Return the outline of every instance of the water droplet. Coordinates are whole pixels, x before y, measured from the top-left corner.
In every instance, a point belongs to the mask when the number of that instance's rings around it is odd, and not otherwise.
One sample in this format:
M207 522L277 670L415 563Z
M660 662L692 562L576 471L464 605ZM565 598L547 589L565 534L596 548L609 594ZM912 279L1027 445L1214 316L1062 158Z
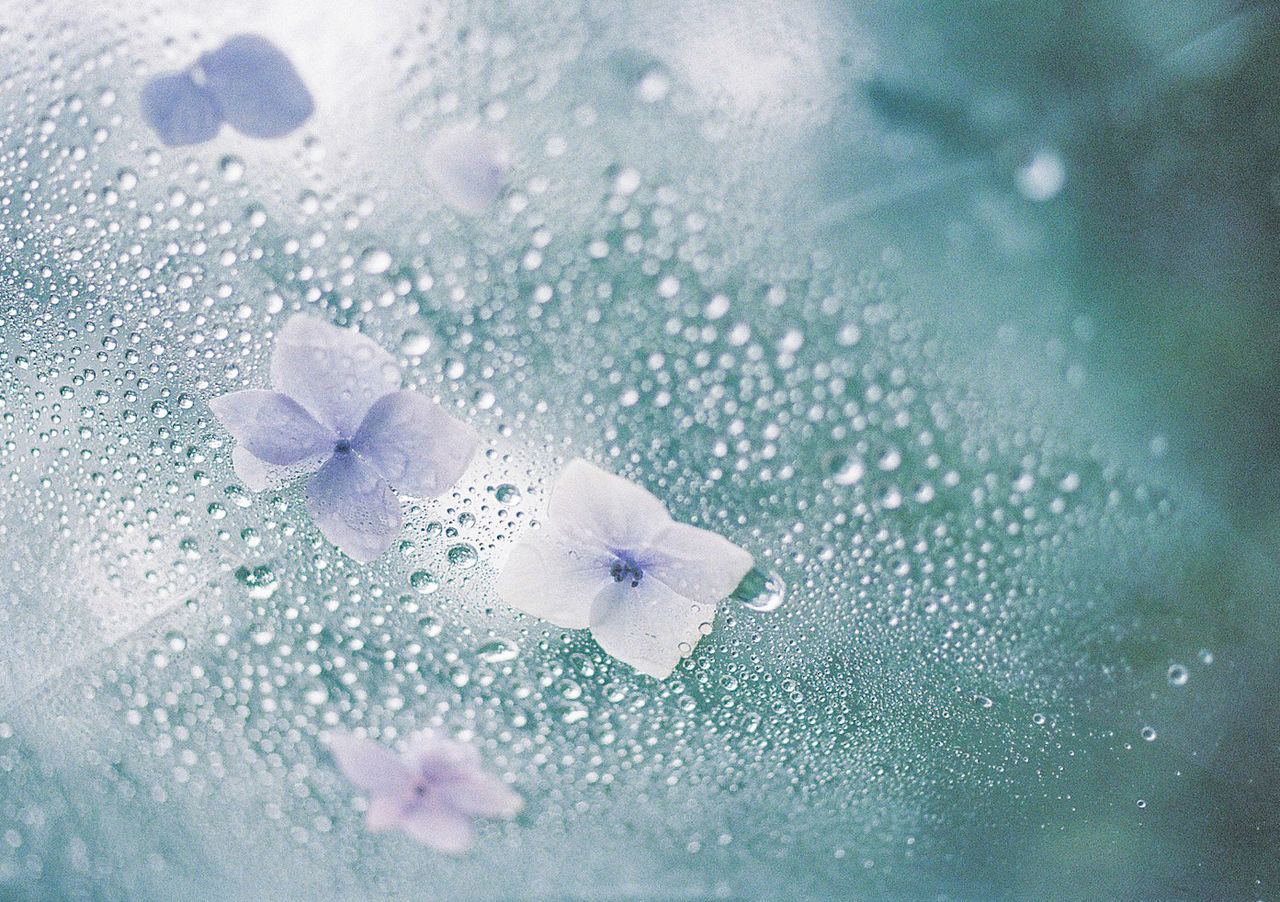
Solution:
M173 652L180 652L186 649L187 644L187 640L184 634L178 631L174 630L167 633L166 638L166 643Z
M515 659L519 654L519 647L512 641L500 639L496 639L483 644L477 651L478 658L487 663L499 663Z
M832 479L836 481L836 485L853 485L867 475L867 466L860 457L847 457L838 465L838 469Z
M1172 686L1179 687L1185 685L1188 681L1189 677L1189 673L1186 667L1180 664L1173 664L1168 668L1167 675L1168 683Z
M475 548L469 545L463 544L459 544L449 549L447 556L449 563L462 569L469 569L475 566L478 561L478 554Z
M424 570L418 570L411 574L409 578L410 586L420 594L426 595L436 592L440 587L438 582L432 574Z
M1155 741L1157 737L1157 731L1153 728L1149 726L1144 726L1141 730L1140 734L1143 740L1149 742Z
M376 248L369 248L364 251L360 259L360 267L365 273L373 275L385 273L391 267L392 257L387 251Z
M239 182L244 175L246 167L244 161L233 155L226 155L221 158L219 162L219 170L223 178L229 182Z
M497 500L502 503L507 504L513 503L520 500L521 494L519 490L516 486L509 484L502 484L496 488L494 493Z
M404 355L412 357L419 357L427 353L431 347L432 341L431 336L414 331L408 331L403 335L400 345L400 350Z
M271 568L265 565L260 565L253 568L242 566L236 570L235 578L248 588L248 595L252 598L259 600L264 600L273 596L278 588L277 579Z
M653 103L663 100L668 94L671 87L671 79L664 67L656 64L646 68L639 78L635 89L636 95L642 102Z
M786 600L786 586L780 575L773 571L766 573L754 567L730 596L739 601L750 610L766 613L777 610Z

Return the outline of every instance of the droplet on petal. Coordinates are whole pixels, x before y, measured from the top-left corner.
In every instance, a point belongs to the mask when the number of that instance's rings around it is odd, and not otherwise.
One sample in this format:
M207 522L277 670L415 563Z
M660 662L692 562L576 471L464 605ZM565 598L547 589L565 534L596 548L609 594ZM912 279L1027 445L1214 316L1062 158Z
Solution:
M168 146L184 146L206 142L216 136L222 124L222 119L217 106L211 96L193 81L189 71L158 76L148 81L141 92L140 103L144 119L155 131L162 142Z
M426 153L426 169L448 204L467 215L479 215L491 207L497 200L504 186L509 167L509 157L505 145L497 135L474 125L459 125L443 130L428 147Z

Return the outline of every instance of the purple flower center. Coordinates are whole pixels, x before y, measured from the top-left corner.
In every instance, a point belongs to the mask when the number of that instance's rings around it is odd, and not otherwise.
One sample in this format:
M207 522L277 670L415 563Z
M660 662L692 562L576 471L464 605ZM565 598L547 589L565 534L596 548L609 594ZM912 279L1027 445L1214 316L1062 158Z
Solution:
M337 441L334 447L334 454L344 454L349 452L353 449L350 440L344 438Z
M626 556L621 556L610 566L610 574L617 583L629 582L632 588L638 587L643 576L643 569L638 562Z

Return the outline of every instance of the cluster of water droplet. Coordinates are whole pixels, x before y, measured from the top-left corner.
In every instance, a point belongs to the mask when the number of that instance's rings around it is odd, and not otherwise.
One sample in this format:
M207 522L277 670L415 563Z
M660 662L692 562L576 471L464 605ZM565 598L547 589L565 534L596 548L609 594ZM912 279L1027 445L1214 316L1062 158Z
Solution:
M8 76L1 162L4 271L0 278L0 399L6 640L0 668L0 766L19 775L0 800L0 881L23 885L44 873L146 895L150 880L205 881L232 895L250 880L289 882L291 892L414 887L427 869L454 881L491 879L512 892L677 873L740 873L743 885L795 887L796 898L912 862L929 827L1013 781L1050 782L1056 750L1091 741L1093 726L1073 691L1114 659L1094 644L1126 564L1098 568L1096 556L1119 546L1139 558L1176 516L1158 491L1036 407L993 410L939 342L901 312L894 269L799 246L766 261L755 256L749 193L735 202L724 183L640 168L587 105L560 111L551 74L585 58L583 27L554 16L522 33L533 46L561 48L541 63L505 33L431 19L406 44L428 63L405 72L405 131L466 105L509 127L522 150L508 195L489 220L463 225L390 169L344 184L351 147L308 138L287 158L159 153L106 84L131 85L127 50L58 60L58 100L29 76ZM232 475L229 441L203 403L223 391L265 385L273 329L300 308L355 325L400 355L411 383L478 427L488 447L463 482L442 499L406 505L403 541L377 564L357 567L319 537L295 488L252 495ZM759 569L716 618L694 656L663 684L639 677L589 640L498 606L491 583L507 547L543 513L549 477L561 461L585 453L656 492L678 518L722 533L753 552ZM317 738L331 728L364 728L385 743L429 726L473 741L531 800L519 822L490 828L478 857L455 864L413 859L366 835ZM621 103L677 107L669 126L686 140L705 111L682 95L668 66L628 59ZM547 863L518 878L493 875L488 853ZM245 869L243 852L267 847L289 866ZM530 124L539 109L569 117L551 134ZM98 816L146 826L128 839ZM1187 684L1187 667L1172 665L1168 685ZM420 202L434 217L407 219Z

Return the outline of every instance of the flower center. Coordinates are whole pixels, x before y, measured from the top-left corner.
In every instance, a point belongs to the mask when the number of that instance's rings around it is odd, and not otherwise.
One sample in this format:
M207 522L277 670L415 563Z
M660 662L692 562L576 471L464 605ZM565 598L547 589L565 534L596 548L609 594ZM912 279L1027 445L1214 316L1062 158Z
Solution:
M334 447L334 453L338 454L342 454L350 452L352 448L350 440L344 438L337 441Z
M610 569L610 574L616 583L629 582L632 587L638 587L643 575L643 571L640 566L633 561L626 559L619 559L614 562Z

